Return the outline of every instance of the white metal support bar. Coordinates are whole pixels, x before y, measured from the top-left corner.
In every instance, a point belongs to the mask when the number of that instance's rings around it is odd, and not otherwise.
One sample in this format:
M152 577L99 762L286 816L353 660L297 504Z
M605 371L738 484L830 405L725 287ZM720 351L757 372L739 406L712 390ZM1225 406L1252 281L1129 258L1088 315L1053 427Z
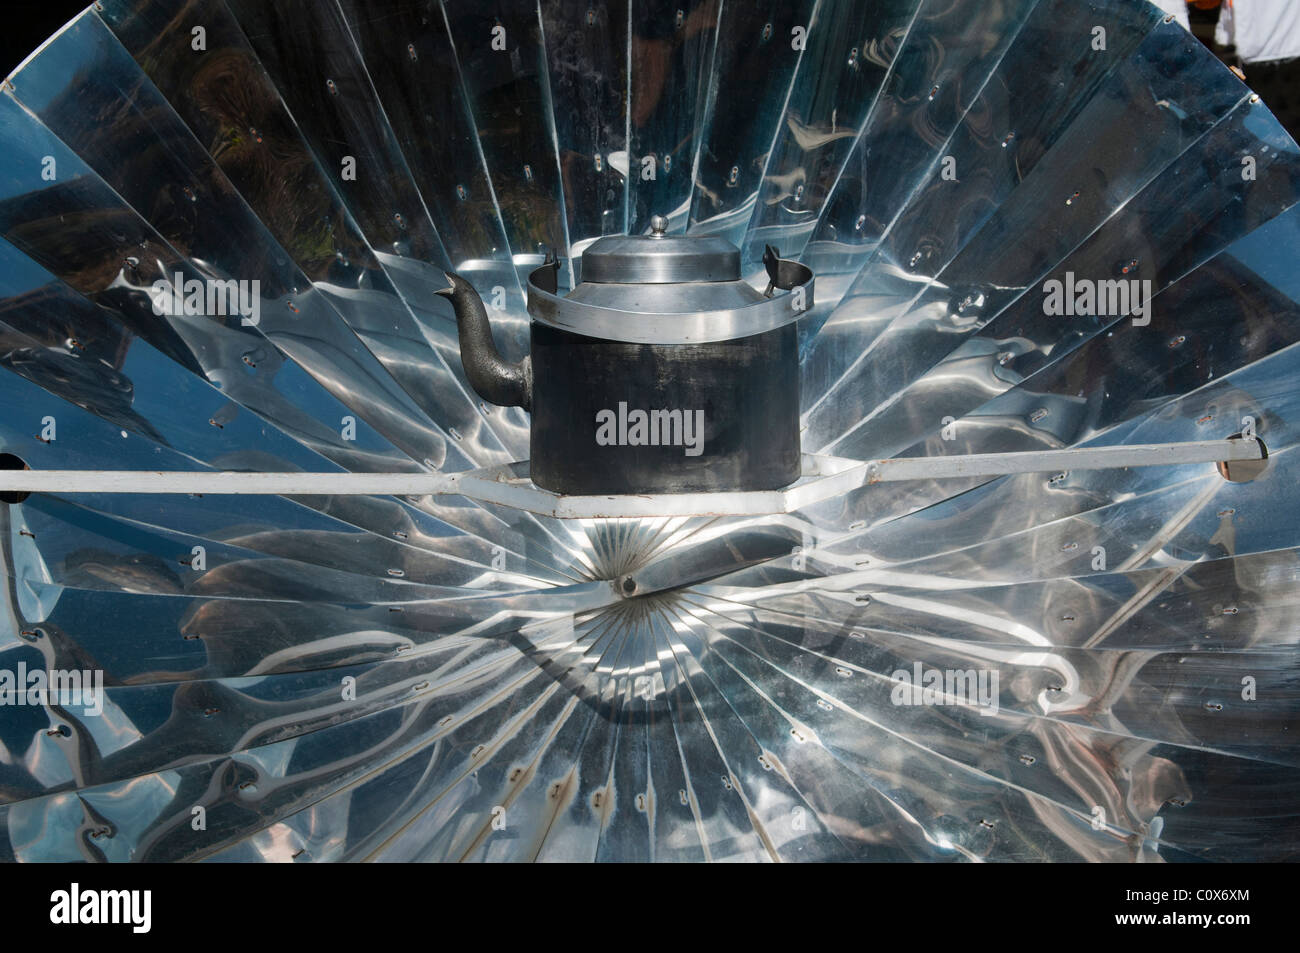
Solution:
M991 476L1059 470L1109 469L1163 465L1259 460L1264 456L1259 440L1219 440L1163 444L1127 445L1057 450L889 459L869 463L866 468L874 474L869 482L879 482L957 477Z
M591 496L564 496L538 488L527 478L525 465L452 473L426 472L422 473L0 470L0 492L261 495L307 496L311 495L458 496L559 518L659 517L701 515L755 515L791 512L864 486L895 481L991 477L1023 473L1264 460L1267 454L1257 438L1037 451L888 459L864 462L806 454L803 478L787 489L767 491Z

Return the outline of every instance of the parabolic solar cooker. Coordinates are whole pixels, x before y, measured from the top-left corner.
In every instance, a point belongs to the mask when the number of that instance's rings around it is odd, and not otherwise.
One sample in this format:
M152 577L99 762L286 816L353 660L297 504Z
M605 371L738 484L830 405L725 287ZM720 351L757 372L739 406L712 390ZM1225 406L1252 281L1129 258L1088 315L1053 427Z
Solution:
M1293 619L1300 596L1300 510L1291 454L1300 433L1300 152L1257 95L1174 20L1142 0L608 0L99 0L34 52L0 89L0 607L0 857L10 860L1275 860L1300 847L1300 679Z

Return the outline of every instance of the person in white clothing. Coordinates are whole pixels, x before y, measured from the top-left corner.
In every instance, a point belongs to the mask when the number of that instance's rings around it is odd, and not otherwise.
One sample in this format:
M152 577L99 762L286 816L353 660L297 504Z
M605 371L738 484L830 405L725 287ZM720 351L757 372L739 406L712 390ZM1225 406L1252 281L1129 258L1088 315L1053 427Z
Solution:
M1238 57L1243 64L1266 63L1300 57L1300 4L1293 0L1223 0L1214 39L1222 46L1235 46Z
M1225 60L1238 64L1248 86L1262 98L1266 106L1294 138L1300 139L1300 0L1222 0L1214 39Z

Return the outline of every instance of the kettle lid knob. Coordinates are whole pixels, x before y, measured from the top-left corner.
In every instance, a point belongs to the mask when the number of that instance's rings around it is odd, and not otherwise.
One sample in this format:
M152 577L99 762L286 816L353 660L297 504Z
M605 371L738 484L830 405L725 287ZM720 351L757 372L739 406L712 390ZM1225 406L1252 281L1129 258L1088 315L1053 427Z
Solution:
M654 215L650 220L650 228L652 236L661 237L665 235L668 225L668 221L663 215Z

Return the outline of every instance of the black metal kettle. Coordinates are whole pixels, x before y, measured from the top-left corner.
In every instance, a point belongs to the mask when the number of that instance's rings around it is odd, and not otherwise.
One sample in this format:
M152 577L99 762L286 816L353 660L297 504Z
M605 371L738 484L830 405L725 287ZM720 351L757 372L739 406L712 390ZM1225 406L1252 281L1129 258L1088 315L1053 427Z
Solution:
M485 401L523 408L531 413L530 474L535 484L558 493L592 495L766 490L786 486L800 477L797 318L813 306L813 274L805 265L783 259L769 246L763 259L771 282L763 294L742 279L739 250L721 237L667 236L665 220L656 215L649 235L605 237L593 242L581 256L581 283L566 296L557 295L557 261L542 266L529 275L530 355L517 363L508 363L495 348L484 303L465 279L449 273L450 287L438 293L450 297L457 317L462 362L469 382Z

